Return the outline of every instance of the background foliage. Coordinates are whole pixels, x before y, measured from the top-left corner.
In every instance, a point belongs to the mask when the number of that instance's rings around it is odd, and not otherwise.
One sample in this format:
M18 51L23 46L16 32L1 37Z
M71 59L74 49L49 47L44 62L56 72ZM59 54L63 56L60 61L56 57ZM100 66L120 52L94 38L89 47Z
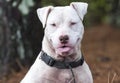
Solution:
M13 71L20 71L20 70L23 66L27 65L29 66L33 62L40 51L41 47L41 43L43 35L43 31L42 26L37 16L36 11L37 8L50 5L58 6L62 6L69 5L70 2L77 1L87 2L89 5L88 12L85 18L85 22L84 22L86 26L91 26L99 24L103 24L106 23L119 28L120 26L120 1L118 0L0 0L0 71L1 75L0 76L5 75Z

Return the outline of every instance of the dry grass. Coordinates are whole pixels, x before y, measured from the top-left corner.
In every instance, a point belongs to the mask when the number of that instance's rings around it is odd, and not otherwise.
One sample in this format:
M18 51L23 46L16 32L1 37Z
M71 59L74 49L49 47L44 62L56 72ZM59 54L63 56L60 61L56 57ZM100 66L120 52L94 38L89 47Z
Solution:
M108 75L108 83L114 83L115 78L117 74L115 72L111 73L113 72L109 72ZM109 76L112 76L112 79L110 79L111 77Z

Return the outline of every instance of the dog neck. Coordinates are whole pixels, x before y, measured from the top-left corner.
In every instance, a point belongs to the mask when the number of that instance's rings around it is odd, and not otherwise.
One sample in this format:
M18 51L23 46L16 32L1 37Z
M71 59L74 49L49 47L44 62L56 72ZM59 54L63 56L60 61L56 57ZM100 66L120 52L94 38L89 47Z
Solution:
M49 40L47 40L49 39L44 36L42 43L42 50L52 57L53 58L57 60L64 61L62 60L67 61L75 61L79 60L82 56L81 49L80 51L80 46L76 46L78 47L74 50L77 52L73 54L68 56L68 57L63 58L59 57L60 56L56 54L54 49L52 45L51 45Z
M48 65L52 67L55 67L61 69L69 69L74 68L80 66L82 66L84 62L84 59L82 55L81 59L77 60L79 61L74 61L70 62L60 61L56 60L43 51L41 51L41 54L40 59L41 59Z

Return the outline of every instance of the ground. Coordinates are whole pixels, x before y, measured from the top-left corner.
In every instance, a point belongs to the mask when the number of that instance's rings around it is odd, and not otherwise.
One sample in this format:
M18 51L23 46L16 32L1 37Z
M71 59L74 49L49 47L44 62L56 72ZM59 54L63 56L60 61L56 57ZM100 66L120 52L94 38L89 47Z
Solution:
M111 28L110 26L103 25L105 26L99 26L88 28L85 29L84 40L83 38L82 44L82 48L83 54L87 63L88 63L92 72L93 77L94 81L94 83L120 83L120 29L115 28ZM3 80L0 80L0 83L19 83L21 79L22 79L26 72L27 72L28 68L25 68L19 72L15 72L9 76L8 76L9 78L4 77Z

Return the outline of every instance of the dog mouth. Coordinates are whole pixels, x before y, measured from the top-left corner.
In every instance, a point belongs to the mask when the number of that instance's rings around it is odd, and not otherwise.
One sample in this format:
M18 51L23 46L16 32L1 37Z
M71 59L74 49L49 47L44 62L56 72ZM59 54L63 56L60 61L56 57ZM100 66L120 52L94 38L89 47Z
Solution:
M61 45L61 46L57 48L57 50L58 52L63 54L64 52L65 54L70 52L72 48L71 46L65 45Z

